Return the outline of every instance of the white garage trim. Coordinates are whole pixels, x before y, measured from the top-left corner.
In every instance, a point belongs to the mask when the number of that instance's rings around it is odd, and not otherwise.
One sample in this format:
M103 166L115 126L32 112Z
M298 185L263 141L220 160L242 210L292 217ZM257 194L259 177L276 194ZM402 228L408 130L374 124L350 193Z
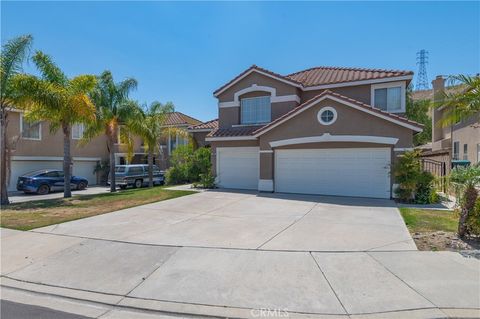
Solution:
M291 145L310 143L327 142L360 142L380 144L385 144L394 145L398 142L398 138L387 137L373 136L346 135L331 135L328 133L319 136L315 136L298 138L289 139L274 141L269 143L271 147L277 147Z
M257 190L259 184L260 164L259 147L218 147L216 150L216 183L219 187L224 188L251 189Z
M390 198L391 194L390 174L391 158L391 148L345 148L323 149L291 149L275 151L275 192L346 196L382 198Z

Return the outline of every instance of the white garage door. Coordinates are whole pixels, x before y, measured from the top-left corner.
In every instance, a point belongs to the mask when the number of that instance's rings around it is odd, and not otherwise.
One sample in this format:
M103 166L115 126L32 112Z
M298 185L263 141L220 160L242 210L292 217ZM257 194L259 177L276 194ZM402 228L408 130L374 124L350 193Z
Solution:
M74 161L72 173L73 175L85 178L88 180L89 185L95 185L97 182L96 175L94 171L96 165L96 161Z
M258 189L259 173L259 147L227 147L225 148L217 148L217 186L225 188L250 189Z
M275 192L314 194L384 198L390 198L390 171L391 153L389 148L362 148L358 149L313 149L291 150L275 150Z
M42 169L54 169L63 170L63 162L60 160L12 160L11 165L11 175L10 182L8 187L8 191L15 191L18 178L23 175L30 172ZM74 161L73 170L73 174L87 179L90 185L95 185L97 181L96 176L93 172L97 161Z

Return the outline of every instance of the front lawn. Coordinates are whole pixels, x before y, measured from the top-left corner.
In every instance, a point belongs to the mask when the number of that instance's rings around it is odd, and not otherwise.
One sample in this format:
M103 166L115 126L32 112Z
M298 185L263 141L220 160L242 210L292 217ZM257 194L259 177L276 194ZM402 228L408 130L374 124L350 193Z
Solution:
M452 211L436 210L432 210L413 208L400 208L400 211L405 222L408 228L411 233L422 232L433 232L437 231L452 232L456 232L458 227L458 216Z
M187 191L167 190L162 187L135 189L102 194L77 196L67 199L52 199L11 204L2 208L0 213L1 227L10 228L20 230L27 230L97 215L112 212L118 210L136 206L183 196L197 193L192 191Z
M457 232L459 216L454 211L433 210L414 208L400 208L401 214L414 240L416 245L419 250L437 251L438 250L460 251L480 249L480 241L476 238L462 239L458 237Z

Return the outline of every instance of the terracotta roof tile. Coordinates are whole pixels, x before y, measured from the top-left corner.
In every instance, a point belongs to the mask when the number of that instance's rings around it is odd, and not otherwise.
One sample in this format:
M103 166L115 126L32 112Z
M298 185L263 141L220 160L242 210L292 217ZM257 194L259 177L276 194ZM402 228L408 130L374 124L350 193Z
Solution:
M251 135L255 135L262 132L266 129L279 122L291 115L297 112L303 108L307 106L326 95L331 95L343 100L349 102L373 112L387 116L391 118L411 125L416 126L420 129L423 128L423 125L417 122L408 119L404 117L381 110L356 100L328 90L325 90L320 94L305 102L268 124L258 129Z
M293 73L286 76L286 78L299 82L305 87L356 81L379 79L391 77L396 77L400 76L413 75L413 71L392 70L359 68L337 67L316 67Z
M255 131L259 129L259 126L250 126L246 127L242 127L224 128L218 128L207 135L207 137L227 137L248 136L252 136Z
M181 112L173 112L171 113L170 113L165 122L166 127L167 126L184 125L196 125L202 123L202 122Z
M209 121L201 123L197 125L193 125L188 128L190 130L203 130L210 129L212 130L218 128L218 119L214 119Z

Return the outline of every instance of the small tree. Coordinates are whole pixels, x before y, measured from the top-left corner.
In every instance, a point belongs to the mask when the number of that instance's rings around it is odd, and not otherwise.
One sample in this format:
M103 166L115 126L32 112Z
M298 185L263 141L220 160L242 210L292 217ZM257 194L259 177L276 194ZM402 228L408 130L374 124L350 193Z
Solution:
M63 162L64 180L64 198L71 197L71 166L72 162L71 151L71 128L73 124L80 123L89 123L95 120L95 108L87 94L94 88L97 79L92 75L82 75L69 79L53 61L49 56L38 50L33 57L33 62L41 73L41 77L37 77L32 75L18 75L15 79L15 86L18 93L15 99L16 105L25 109L25 115L26 119L34 121L48 121L50 124L50 132L55 132L60 128L62 128L64 156Z
M450 180L454 187L460 204L460 214L458 230L459 237L465 237L468 233L467 222L469 218L469 215L473 213L478 196L478 192L477 187L480 186L480 165L474 165L476 166L462 167L458 167L453 170L450 175Z
M406 113L406 117L411 120L415 121L424 125L423 131L414 135L413 139L413 143L415 146L422 145L426 143L431 142L432 134L432 122L429 113L429 111L431 104L430 100L419 100L415 101L412 97L412 89L410 84L407 90Z
M22 71L22 66L33 40L31 35L24 35L8 41L2 46L0 57L0 192L1 194L0 205L5 205L9 204L7 188L9 167L10 160L7 157L7 147L8 107L13 107L12 103L17 93L13 81L14 77Z
M393 172L394 173L395 181L398 185L398 187L395 191L398 198L403 201L408 202L413 200L415 196L415 192L417 188L417 184L418 180L421 175L422 171L421 163L419 159L420 153L417 149L413 151L406 152L398 158L398 162L395 164Z
M91 96L96 108L96 120L88 124L84 133L84 141L88 141L102 133L106 135L107 139L107 145L109 152L109 165L111 182L110 187L111 192L116 192L115 177L115 145L120 125L127 122L133 117L138 115L138 111L136 105L130 101L128 97L129 93L137 87L137 81L132 78L128 78L116 84L110 71L104 71L98 78L97 84L92 93ZM129 147L129 154L131 149L131 140L128 131L122 130L122 134L121 139L125 139Z
M132 116L127 122L126 125L130 131L143 139L147 154L149 181L149 187L153 187L153 155L159 151L160 139L172 135L178 135L184 137L188 137L188 132L179 128L167 126L166 122L170 113L174 112L174 107L173 103L169 102L164 105L159 102L154 102L148 107L144 106L143 108L137 107L138 112L136 116Z

